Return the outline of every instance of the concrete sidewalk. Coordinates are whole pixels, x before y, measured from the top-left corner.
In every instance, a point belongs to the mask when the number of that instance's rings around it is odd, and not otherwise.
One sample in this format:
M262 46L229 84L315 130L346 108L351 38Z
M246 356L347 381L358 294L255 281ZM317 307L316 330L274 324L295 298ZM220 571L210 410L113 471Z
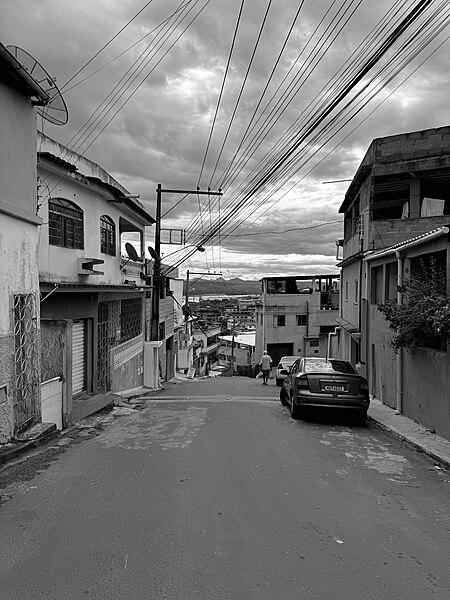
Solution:
M418 450L423 452L444 465L450 468L450 442L434 433L432 431L403 415L397 415L394 409L382 404L378 399L372 398L368 414L370 420L402 440L412 445Z

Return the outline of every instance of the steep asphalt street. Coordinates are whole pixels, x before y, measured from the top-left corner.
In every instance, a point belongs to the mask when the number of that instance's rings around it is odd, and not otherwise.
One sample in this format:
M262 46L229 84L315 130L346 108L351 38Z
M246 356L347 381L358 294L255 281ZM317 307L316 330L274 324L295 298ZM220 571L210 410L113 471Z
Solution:
M34 473L30 461L9 466L0 472L0 540L0 597L10 600L48 599L219 600L329 600L344 599L447 600L450 596L450 479L449 472L372 424L359 428L343 420L293 421L277 400L279 388L262 386L259 380L236 377L190 381L166 385L165 390L149 399L146 408L110 421L103 429L86 429L84 437L67 436L39 453Z

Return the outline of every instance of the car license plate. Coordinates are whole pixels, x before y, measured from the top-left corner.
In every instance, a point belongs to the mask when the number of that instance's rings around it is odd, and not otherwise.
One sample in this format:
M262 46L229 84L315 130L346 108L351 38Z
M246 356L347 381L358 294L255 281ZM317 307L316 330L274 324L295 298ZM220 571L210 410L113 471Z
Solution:
M345 391L345 387L341 385L325 385L323 389L326 391L331 392L343 392Z

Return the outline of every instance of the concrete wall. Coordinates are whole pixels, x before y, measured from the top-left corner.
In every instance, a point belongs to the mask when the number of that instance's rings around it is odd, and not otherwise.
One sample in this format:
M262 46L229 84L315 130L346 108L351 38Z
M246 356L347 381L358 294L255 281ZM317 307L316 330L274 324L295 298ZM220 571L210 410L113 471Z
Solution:
M450 126L443 126L445 127L435 128L394 135L375 139L373 142L373 148L370 159L379 162L406 160L417 158L421 159L428 156L436 156L436 154L450 153Z
M403 378L402 413L429 428L435 430L437 434L450 440L450 397L448 391L450 387L450 358L448 353L426 348L420 348L412 352L403 350ZM370 392L390 407L395 408L397 402L396 391L397 364L393 349L388 345L394 334L389 328L382 314L378 310L371 308L371 353L369 379Z
M12 334L9 335L0 335L0 443L6 443L11 437L13 433L13 413L12 404L14 389L14 338Z
M371 227L370 236L373 240L376 248L384 248L404 241L430 231L436 228L448 225L450 221L450 215L445 216L427 217L377 221L372 223Z
M0 146L0 211L12 210L12 214L36 219L36 121L35 110L31 105L30 101L4 85L0 85L0 138L2 142Z
M341 277L342 277L341 314L344 319L356 327L359 327L359 302L355 302L355 281L358 281L358 286L361 285L360 278L360 261L357 260L343 267ZM348 286L348 298L346 298L346 294L347 284Z
M403 367L402 372L402 413L431 429L443 437L450 439L450 397L448 391L450 387L450 356L448 352L443 352L429 348L419 348L413 351L402 350ZM367 376L369 383L370 392L387 405L393 408L397 407L397 360L390 343L394 334L381 312L369 300L368 305L368 324L367 331L368 347ZM420 255L433 249L441 250L447 247L446 237L442 237L435 241L419 245L408 250L408 256ZM383 259L370 261L370 266L379 266L392 260L392 256L387 256ZM409 270L409 261L407 257L404 262L404 274Z
M418 349L414 354L404 353L404 382L403 407L402 412L409 417L421 423L446 439L450 440L450 398L449 394L450 384L450 360L448 353L430 349Z
M34 293L38 299L38 279L37 260L38 226L42 221L36 214L36 120L35 111L29 99L3 85L0 85L0 138L2 142L0 146L0 337L0 444L11 438L13 430L13 405L15 393L13 317L12 312L14 294Z

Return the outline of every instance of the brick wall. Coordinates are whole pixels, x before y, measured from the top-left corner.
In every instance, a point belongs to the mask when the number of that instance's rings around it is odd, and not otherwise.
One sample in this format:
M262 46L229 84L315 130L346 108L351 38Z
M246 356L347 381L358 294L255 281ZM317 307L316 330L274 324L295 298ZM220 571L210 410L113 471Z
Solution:
M374 140L374 157L376 162L383 162L400 160L404 161L416 158L423 158L430 156L445 154L450 154L450 126L445 126L440 128L423 130L381 138Z

